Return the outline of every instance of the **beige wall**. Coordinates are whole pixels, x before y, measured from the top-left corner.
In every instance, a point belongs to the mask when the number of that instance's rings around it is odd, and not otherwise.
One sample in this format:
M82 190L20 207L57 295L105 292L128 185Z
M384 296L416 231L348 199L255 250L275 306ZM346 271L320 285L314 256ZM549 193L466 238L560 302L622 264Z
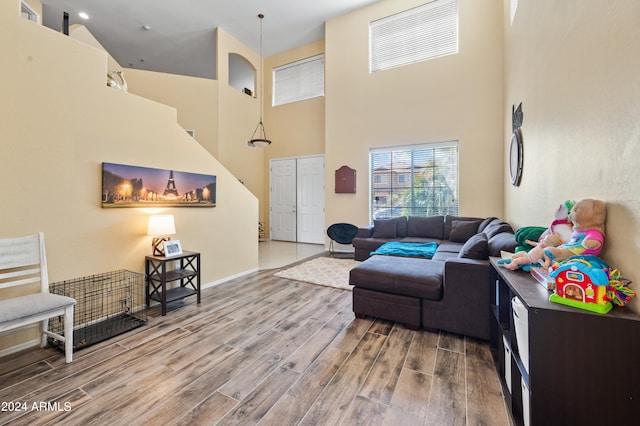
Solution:
M42 4L41 0L22 0L37 13L39 14L40 18L40 23L42 23ZM20 4L19 2L17 3L18 7L18 12L19 10Z
M637 268L640 249L640 171L638 164L640 153L640 34L638 30L640 3L635 1L612 2L603 0L584 1L520 0L513 26L508 21L509 2L505 0L505 93L504 106L505 136L510 133L511 105L523 102L524 118L523 128L524 166L521 187L505 186L506 214L508 220L517 226L548 224L557 205L564 200L592 197L606 201L608 208L605 243L602 257L636 283L640 282L640 273ZM632 305L635 311L640 311L637 297ZM506 136L503 151L507 151ZM638 292L638 283L633 286Z
M75 24L70 27L69 32L69 36L74 39L78 40L86 44L94 47L105 52L107 59L107 73L116 70L121 70L122 66L111 56L101 44L93 35L84 25ZM106 82L106 75L105 80Z
M124 73L127 83L129 92L158 102L173 107L177 110L177 122L185 129L194 130L196 140L216 158L218 149L218 81L208 79L125 68Z
M370 148L406 144L458 140L460 157L459 169L460 215L503 216L504 171L503 162L503 110L502 5L500 0L483 1L459 0L459 54L370 74L368 70L368 27L370 21L422 4L424 0L387 0L326 22L326 182L327 206L326 223L347 222L362 225L369 222L368 163ZM347 165L357 170L357 194L334 194L334 171L342 165Z
M217 29L217 73L219 86L218 121L218 158L258 199L261 206L264 202L265 190L263 179L264 150L251 148L246 145L259 120L259 100L228 85L228 74L229 70L228 61L229 53L235 53L243 57L257 69L259 64L259 56L225 32L222 28ZM255 230L258 226L256 221Z
M0 235L7 237L42 231L46 237L49 272L51 282L120 269L143 272L144 256L150 252L150 237L145 236L148 215L160 212L175 214L177 233L174 238L180 240L184 249L202 252L202 280L207 284L256 269L258 265L257 223L258 217L258 200L227 170L177 124L175 109L132 94L106 87L106 53L95 48L23 19L16 13L15 4L0 1L0 24L6 36L0 37L0 54L3 64L0 71L0 179L4 182L0 215ZM128 209L104 209L100 207L102 161L217 175L217 208ZM13 335L0 338L0 350L31 339L33 335Z
M269 229L269 202L268 198L269 186L269 161L273 159L324 154L325 146L325 97L318 97L275 107L272 106L273 86L273 69L277 67L324 53L324 40L320 40L264 59L264 110L265 124L268 137L273 141L272 145L265 149L264 170L265 193L266 199L261 205L261 216Z

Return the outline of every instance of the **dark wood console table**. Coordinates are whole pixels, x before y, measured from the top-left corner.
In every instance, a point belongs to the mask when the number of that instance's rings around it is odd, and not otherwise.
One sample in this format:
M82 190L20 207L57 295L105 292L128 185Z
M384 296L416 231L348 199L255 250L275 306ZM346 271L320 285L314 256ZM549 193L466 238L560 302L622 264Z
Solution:
M184 251L183 254L169 257L149 255L145 257L146 297L147 307L151 299L160 302L163 316L166 315L167 308L167 304L174 301L182 299L189 296L196 295L198 305L201 301L200 264L200 253L194 252ZM167 283L179 282L179 286L174 288L167 289Z
M614 307L612 311L604 315L549 302L550 292L524 271L511 271L496 265L497 258L491 258L492 309L490 346L502 384L507 404L517 425L617 425L638 424L637 408L640 403L640 369L637 365L640 355L640 317L627 308ZM512 297L518 297L526 308L524 314L528 323L528 349L518 347L512 304ZM521 351L528 351L528 370L522 361Z

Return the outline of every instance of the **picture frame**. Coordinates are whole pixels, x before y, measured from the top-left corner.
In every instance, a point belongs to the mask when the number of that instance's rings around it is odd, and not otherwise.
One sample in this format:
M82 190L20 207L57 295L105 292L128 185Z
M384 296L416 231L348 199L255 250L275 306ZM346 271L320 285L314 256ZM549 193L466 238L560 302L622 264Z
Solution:
M182 255L183 253L180 242L179 240L169 240L167 241L163 241L163 245L165 256L166 257L171 257L175 256Z
M208 175L168 169L162 169L103 162L102 169L101 207L106 208L117 208L140 207L146 208L159 207L215 207L217 179L216 175Z

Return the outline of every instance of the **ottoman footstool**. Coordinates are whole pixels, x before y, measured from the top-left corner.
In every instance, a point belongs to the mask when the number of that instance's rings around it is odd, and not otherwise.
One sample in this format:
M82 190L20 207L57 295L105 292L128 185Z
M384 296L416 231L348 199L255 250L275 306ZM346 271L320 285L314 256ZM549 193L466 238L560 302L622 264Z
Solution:
M374 255L350 271L350 284L354 286L353 293L353 311L357 317L369 316L398 322L404 324L408 329L420 329L422 312L421 307L421 299L440 300L442 295L443 262L417 258L378 255Z

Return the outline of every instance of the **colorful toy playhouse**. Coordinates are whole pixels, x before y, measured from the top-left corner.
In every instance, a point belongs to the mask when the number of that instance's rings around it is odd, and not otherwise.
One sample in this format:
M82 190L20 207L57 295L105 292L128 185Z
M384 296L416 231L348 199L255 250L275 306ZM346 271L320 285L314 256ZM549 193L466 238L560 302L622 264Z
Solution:
M550 301L599 313L605 314L612 309L612 305L607 299L607 288L610 278L609 274L610 268L602 259L592 255L582 255L571 257L552 266L549 275L555 282L555 291L550 297Z

